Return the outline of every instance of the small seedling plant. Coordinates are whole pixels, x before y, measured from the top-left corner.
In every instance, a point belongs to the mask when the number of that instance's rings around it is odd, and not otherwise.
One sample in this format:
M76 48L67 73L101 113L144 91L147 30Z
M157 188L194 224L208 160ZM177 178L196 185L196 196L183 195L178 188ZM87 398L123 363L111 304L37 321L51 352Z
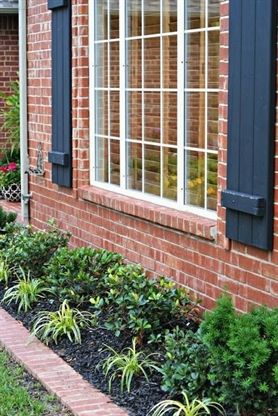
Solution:
M32 305L45 296L49 289L44 286L41 280L37 279L32 279L29 270L27 273L20 267L17 273L18 280L16 284L8 289L6 291L2 300L2 302L9 304L12 302L16 303L18 306L18 312L22 311L26 312L31 309Z
M184 391L183 393L182 391L183 401L171 400L166 400L162 401L153 407L149 413L150 416L162 416L166 415L171 416L198 416L211 415L212 410L216 412L220 415L224 415L226 414L222 406L216 402L214 402L207 398L200 400L195 398L192 402Z
M145 356L143 352L136 350L136 338L133 338L132 343L132 347L125 348L123 351L119 353L112 348L108 346L107 349L111 353L105 361L104 359L103 370L106 377L110 376L108 385L109 387L109 391L111 391L112 383L115 379L120 378L121 380L120 387L121 385L121 393L125 390L130 394L132 381L134 377L142 374L147 381L149 380L147 372L151 370L159 371L159 367L157 366L157 362L153 360L154 355L158 356L158 354L154 353Z
M33 327L32 335L36 336L47 344L52 340L57 344L59 339L65 336L69 339L71 343L76 343L81 344L81 329L90 328L96 325L96 320L94 315L87 311L81 311L76 308L71 308L67 300L64 300L58 311L53 312L45 311L39 312L38 316Z

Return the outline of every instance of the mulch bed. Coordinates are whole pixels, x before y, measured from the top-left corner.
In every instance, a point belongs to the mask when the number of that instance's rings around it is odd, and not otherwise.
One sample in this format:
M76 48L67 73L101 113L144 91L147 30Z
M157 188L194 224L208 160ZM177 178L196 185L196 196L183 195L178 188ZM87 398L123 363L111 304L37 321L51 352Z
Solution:
M99 326L96 330L82 331L82 344L73 344L66 338L59 341L57 345L49 342L49 346L88 381L101 391L110 395L115 403L128 409L130 416L145 416L154 405L160 401L168 397L160 388L160 376L157 374L150 375L149 382L141 378L134 378L131 393L121 393L119 383L113 383L111 393L108 389L108 379L105 378L102 371L102 361L108 355L105 350L105 346L109 346L118 351L131 346L131 340L130 336L115 337L114 333ZM52 302L43 300L26 313L21 312L17 313L17 307L13 304L7 305L4 303L0 304L8 313L16 319L22 322L25 327L30 331L34 319L39 311L46 310L58 310L59 303ZM2 299L4 292L3 285L0 284L0 299Z

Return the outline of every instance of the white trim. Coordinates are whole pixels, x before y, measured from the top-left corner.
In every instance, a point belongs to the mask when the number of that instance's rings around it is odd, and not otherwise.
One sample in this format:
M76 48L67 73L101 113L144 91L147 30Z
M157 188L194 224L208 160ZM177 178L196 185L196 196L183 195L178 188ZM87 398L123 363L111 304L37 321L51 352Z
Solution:
M178 71L177 80L178 93L177 96L177 144L178 148L177 167L177 198L178 208L181 209L185 206L185 156L184 152L185 128L185 113L184 115L185 107L184 103L185 71L185 55L184 32L185 6L183 0L177 0L177 6L179 11L178 15L178 38L177 45L178 43L177 58L177 73Z
M93 183L95 180L95 159L94 149L95 125L95 71L94 63L95 59L94 55L95 51L94 33L95 27L94 21L95 19L94 12L95 6L95 2L91 1L89 4L89 148L90 162L89 160L90 168L90 183Z
M126 1L124 0L124 7L122 7L119 1L119 8L120 42L120 47L119 45L120 53L120 188L125 190L127 177L126 172L127 168L126 157L126 146L125 142L126 136L126 93L125 89L126 85L126 50L125 35L126 21L125 16L126 10Z

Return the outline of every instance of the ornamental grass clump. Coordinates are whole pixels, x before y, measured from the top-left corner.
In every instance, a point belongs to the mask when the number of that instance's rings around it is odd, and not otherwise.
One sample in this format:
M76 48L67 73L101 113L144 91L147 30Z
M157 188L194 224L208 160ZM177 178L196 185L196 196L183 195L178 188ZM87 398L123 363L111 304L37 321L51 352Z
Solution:
M13 286L6 290L2 300L2 302L9 304L13 302L18 305L18 312L22 311L26 312L30 309L34 303L38 302L39 299L44 297L49 290L49 289L44 286L42 281L38 279L32 279L29 270L27 274L20 266L18 273L16 271L18 278L17 283Z
M166 415L173 416L197 416L212 415L211 411L213 411L220 415L226 415L224 408L218 403L214 402L207 398L201 400L195 399L192 401L189 400L188 395L184 392L182 392L183 400L182 402L177 400L165 400L159 403L152 408L148 415L153 416L162 416Z
M112 383L115 379L120 379L121 393L125 390L130 394L132 381L135 376L143 375L143 377L149 382L148 371L153 370L160 371L156 361L155 362L152 358L159 355L155 353L145 355L143 351L137 351L136 346L136 339L134 338L132 342L132 347L125 348L122 352L119 353L109 346L106 350L110 351L110 355L105 360L103 366L104 373L107 378L110 374L109 381L109 391L111 391Z
M81 331L86 328L90 328L96 325L96 320L94 315L87 311L80 311L75 308L71 308L67 300L64 300L58 311L53 312L45 311L39 312L39 313L33 327L32 335L36 336L47 344L52 340L57 344L59 339L65 336L69 339L71 343L76 343L81 344Z

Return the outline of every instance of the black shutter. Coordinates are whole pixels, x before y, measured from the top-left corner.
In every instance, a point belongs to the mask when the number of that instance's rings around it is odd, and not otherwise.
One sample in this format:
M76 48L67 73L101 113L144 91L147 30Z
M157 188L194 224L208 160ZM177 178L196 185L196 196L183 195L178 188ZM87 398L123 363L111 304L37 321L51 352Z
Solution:
M227 208L226 221L226 235L230 239L267 250L271 250L273 245L273 203L274 171L275 118L276 62L276 36L277 0L231 0L229 4L230 9L229 16L230 25L229 34L229 89L228 112L228 133L227 190L222 192L222 205Z
M72 64L71 45L71 0L48 0L48 8L52 10L52 151L48 154L49 160L52 164L52 181L60 185L68 187L72 187L72 121L71 102L72 98L71 75Z

